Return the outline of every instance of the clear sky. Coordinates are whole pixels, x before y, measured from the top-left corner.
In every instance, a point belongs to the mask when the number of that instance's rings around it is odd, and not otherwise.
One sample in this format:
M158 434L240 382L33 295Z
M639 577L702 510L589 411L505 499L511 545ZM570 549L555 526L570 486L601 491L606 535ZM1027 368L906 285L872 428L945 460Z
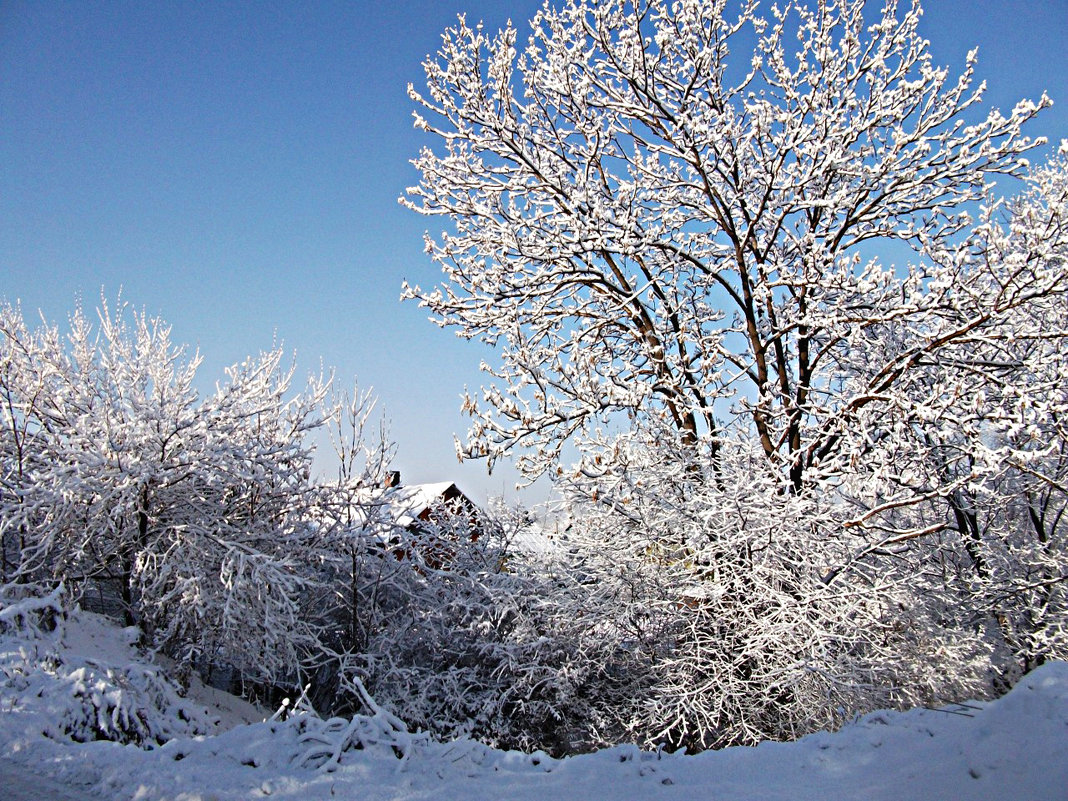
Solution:
M280 341L295 353L301 373L333 365L340 381L374 389L389 419L405 483L453 480L476 499L512 491L516 474L503 467L487 478L482 464L457 465L452 435L466 431L458 396L480 384L479 363L489 352L431 324L415 303L398 303L402 279L428 287L439 275L423 252L422 233L442 226L399 207L397 197L418 178L409 163L423 140L412 128L406 84L420 84L422 61L460 10L496 29L509 18L524 23L541 4L532 0L446 0L319 2L67 2L4 0L0 4L0 297L59 322L81 297L86 308L116 294L173 324L173 339L201 348L205 387L222 377L223 367ZM970 46L980 46L979 74L990 86L987 104L1004 108L1046 90L1057 104L1030 131L1057 141L1068 136L1068 0L926 0L924 26L937 61L959 69Z

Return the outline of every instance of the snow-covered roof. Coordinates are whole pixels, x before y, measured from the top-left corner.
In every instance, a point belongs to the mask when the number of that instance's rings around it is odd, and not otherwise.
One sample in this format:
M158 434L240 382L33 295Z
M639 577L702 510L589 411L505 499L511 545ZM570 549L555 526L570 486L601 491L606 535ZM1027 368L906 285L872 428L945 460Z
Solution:
M442 501L447 492L455 485L451 482L440 482L435 483L408 485L395 487L388 489L385 496L387 506L390 510L393 521L398 525L406 527L419 520L421 515Z

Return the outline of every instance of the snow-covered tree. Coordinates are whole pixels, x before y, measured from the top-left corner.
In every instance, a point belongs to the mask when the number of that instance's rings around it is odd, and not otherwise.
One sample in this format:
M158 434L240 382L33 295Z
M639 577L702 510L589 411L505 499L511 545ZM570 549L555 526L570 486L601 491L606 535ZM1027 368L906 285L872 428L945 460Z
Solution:
M422 214L449 218L452 228L426 243L447 278L438 289L405 288L440 324L498 347L490 386L464 404L474 420L462 453L490 462L514 452L529 476L551 470L576 502L576 537L587 539L588 568L618 601L595 611L598 623L646 654L643 700L623 718L638 739L704 746L788 736L877 703L913 703L986 688L1063 649L1064 511L1065 261L1065 158L1032 172L1024 156L1039 143L1021 130L1049 101L1022 101L1009 113L980 113L983 85L974 83L974 52L958 77L936 65L920 32L921 5L872 7L861 0L816 0L758 12L755 2L570 1L538 12L525 47L511 25L494 36L460 19L428 62L416 125L438 141L414 160L423 177L404 202ZM997 177L1029 179L1029 193L1006 205L994 192ZM578 465L561 463L566 442L577 445Z
M195 381L200 359L171 344L168 326L125 308L103 305L94 324L78 310L65 333L49 325L30 331L17 308L0 307L0 396L4 404L2 435L4 578L39 584L45 593L62 582L74 596L142 628L144 642L176 658L180 669L235 676L258 691L301 680L320 709L353 712L368 702L358 687L368 686L383 705L418 727L446 737L468 732L495 743L563 751L604 741L591 728L600 708L614 714L619 701L601 690L601 670L624 651L617 641L598 637L581 619L587 591L557 559L524 560L509 542L529 520L519 511L501 509L478 518L445 506L419 529L398 521L384 480L393 450L383 430L374 431L375 403L370 394L332 394L322 377L297 392L278 348L232 367L213 393L201 396ZM310 435L325 430L330 434L337 456L337 480L312 478Z
M954 288L961 317L975 319L974 332L938 360L923 365L900 417L907 425L884 464L894 463L897 498L920 492L932 501L926 513L914 518L913 531L945 519L945 528L938 532L943 584L955 586L974 621L984 619L999 633L999 641L1025 670L1065 651L1063 583L1068 575L1068 557L1063 519L1066 499L1065 428L1066 345L1064 321L1068 310L1064 284L1068 270L1068 143L1054 159L1029 177L1030 189L1005 207L990 208L984 221L964 244L942 258L966 264L977 281L961 280ZM997 306L1016 305L1001 323L996 320ZM984 314L983 303L994 305L994 313ZM972 287L987 287L985 299Z
M529 472L550 468L562 442L616 413L641 421L661 416L690 439L712 440L744 424L795 489L836 446L840 426L908 379L912 367L971 332L938 322L953 309L953 298L939 288L957 279L952 266L925 264L908 273L870 257L876 244L896 240L926 251L944 245L968 226L967 205L984 199L990 177L1024 171L1023 153L1036 144L1020 135L1021 126L1049 101L1021 102L1007 118L996 111L972 121L983 87L973 85L973 54L958 79L934 64L919 30L919 4L899 17L895 2L869 22L859 0L790 5L763 19L752 2L573 2L539 12L525 48L511 26L494 37L463 22L445 32L439 56L426 62L427 92L410 92L426 113L416 124L442 141L443 151L425 148L415 161L423 180L409 191L409 205L423 214L448 216L455 228L427 244L448 280L437 290L408 289L443 324L498 345L497 387L467 405L476 420L464 452L492 460L516 444L535 448L522 463ZM868 354L872 332L886 321L912 332L907 340Z
M228 667L251 679L269 682L292 681L305 663L320 658L324 611L311 605L321 591L323 565L336 559L336 509L345 501L354 515L360 503L312 476L312 436L339 413L324 376L314 377L298 392L280 347L232 367L212 395L202 398L194 383L200 359L171 344L168 326L121 305L114 310L103 304L96 326L79 310L72 315L66 337L50 325L31 332L15 307L0 309L0 389L4 405L2 437L4 579L58 581L143 629L147 642L171 654L186 668Z
M36 529L38 512L32 507L32 492L36 473L47 460L36 418L27 409L40 407L46 397L46 380L35 357L42 345L38 336L28 331L19 309L5 305L0 308L0 334L3 346L0 350L0 400L2 407L0 422L0 544L2 563L0 582L6 583L18 575L23 552L28 545L31 530Z

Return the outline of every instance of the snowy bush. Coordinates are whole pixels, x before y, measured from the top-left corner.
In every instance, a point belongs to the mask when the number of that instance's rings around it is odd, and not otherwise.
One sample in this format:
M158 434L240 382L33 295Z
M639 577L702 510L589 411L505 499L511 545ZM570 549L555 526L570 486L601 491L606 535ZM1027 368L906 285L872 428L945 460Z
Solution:
M114 655L115 662L82 656L68 646L68 627L98 627L92 616L77 609L61 585L50 592L38 586L9 584L0 589L0 688L12 713L36 712L36 724L44 735L61 740L79 742L106 740L151 748L175 737L205 734L213 729L207 713L183 698L178 687L157 668L140 661L132 649Z
M10 632L27 635L32 639L44 641L47 633L54 632L65 612L64 605L67 599L66 589L61 583L50 591L39 585L24 583L10 583L0 585L0 632Z
M696 468L635 444L627 455L628 468L596 481L597 501L576 496L571 536L596 595L589 595L588 620L609 640L627 643L637 658L630 663L634 702L619 711L627 736L645 745L666 744L691 750L796 737L808 731L837 726L860 711L883 706L924 704L944 695L959 697L989 692L988 645L967 628L949 626L938 590L916 577L906 584L888 570L824 581L833 552L827 547L840 523L820 510L815 498L783 493L756 456L721 473L722 483L702 480Z
M403 721L377 704L367 692L359 678L350 676L346 680L347 689L357 696L370 714L353 716L347 719L339 718L321 719L302 699L298 701L293 715L288 718L289 724L297 729L301 752L297 758L298 764L329 772L337 768L344 752L372 748L389 748L398 759L405 760L411 757L417 747L426 745L429 741L426 734L412 735Z
M589 593L561 550L530 556L515 546L515 538L531 523L523 511L497 506L480 515L475 529L470 517L443 509L417 531L395 531L391 548L363 560L364 575L355 585L364 592L357 606L362 610L360 647L338 656L343 680L361 678L374 700L413 727L442 740L468 735L499 747L544 750L560 754L604 744L612 736L624 733L617 720L626 678L616 663L631 658L624 646L591 627L584 611ZM359 693L339 693L353 702L349 712L366 708Z

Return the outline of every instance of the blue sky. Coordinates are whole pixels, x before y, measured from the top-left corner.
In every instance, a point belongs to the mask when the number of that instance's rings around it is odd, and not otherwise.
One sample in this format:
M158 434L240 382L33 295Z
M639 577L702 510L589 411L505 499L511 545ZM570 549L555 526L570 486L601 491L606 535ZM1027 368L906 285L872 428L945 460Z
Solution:
M418 178L409 163L423 140L413 129L406 84L420 82L422 58L437 48L440 34L460 10L492 27L530 19L540 2L465 0L401 2L63 2L5 0L0 5L0 297L59 322L80 298L91 309L103 292L113 300L121 288L125 299L173 324L175 340L201 348L205 387L221 377L224 366L281 341L295 353L301 372L333 365L341 382L374 388L390 422L405 482L455 480L476 499L511 491L516 475L499 467L490 478L481 464L457 465L452 434L466 430L458 395L481 382L478 365L488 352L432 325L416 305L398 303L401 280L430 285L438 273L423 252L422 233L442 226L399 207L397 197ZM1057 104L1031 130L1056 142L1068 133L1068 1L927 0L923 24L937 61L959 69L970 46L980 47L979 75L990 84L987 104L1008 110L1018 99L1048 92Z

